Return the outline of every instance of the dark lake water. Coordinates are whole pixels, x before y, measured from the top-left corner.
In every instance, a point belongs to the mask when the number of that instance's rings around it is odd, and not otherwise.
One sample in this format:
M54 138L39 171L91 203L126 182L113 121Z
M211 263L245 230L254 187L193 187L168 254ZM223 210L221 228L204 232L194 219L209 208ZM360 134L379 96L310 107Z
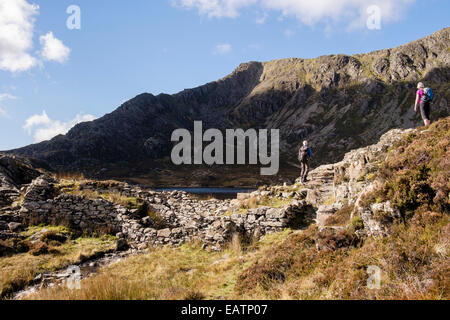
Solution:
M235 198L238 193L247 193L255 191L257 189L233 188L212 188L208 187L200 188L188 188L190 187L185 188L179 187L181 188L161 188L155 189L155 191L162 192L183 191L195 195L199 196L201 198L206 198L209 196L220 199L230 199Z

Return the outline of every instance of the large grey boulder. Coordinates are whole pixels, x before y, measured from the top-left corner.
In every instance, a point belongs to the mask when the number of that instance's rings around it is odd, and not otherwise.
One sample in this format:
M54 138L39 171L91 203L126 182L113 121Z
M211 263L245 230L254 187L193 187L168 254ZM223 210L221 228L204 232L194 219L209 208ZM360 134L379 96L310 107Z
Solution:
M55 186L56 181L51 177L47 175L42 175L37 178L30 184L26 190L24 197L24 203L30 202L43 201L55 197L57 193Z

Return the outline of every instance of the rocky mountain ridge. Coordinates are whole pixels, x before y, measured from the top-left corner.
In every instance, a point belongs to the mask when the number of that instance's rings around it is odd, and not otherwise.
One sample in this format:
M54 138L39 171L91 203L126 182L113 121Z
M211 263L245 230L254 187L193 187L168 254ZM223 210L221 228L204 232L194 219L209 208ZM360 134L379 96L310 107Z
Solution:
M170 137L173 130L181 128L192 129L194 120L203 121L204 129L253 128L280 129L282 160L282 166L287 167L295 160L296 150L303 139L310 140L315 152L314 165L338 161L348 151L377 141L382 134L395 127L410 128L420 124L420 117L413 112L416 84L420 79L436 91L436 100L432 109L432 119L449 116L450 83L450 27L424 38L396 48L351 56L343 55L324 56L313 59L285 59L266 62L251 62L242 64L230 75L217 81L172 95L141 94L120 106L117 110L97 120L77 125L67 135L56 137L52 140L10 151L8 153L44 160L56 171L82 172L91 177L120 179L141 177L143 181L150 182L177 171L181 167L173 167L167 158L172 146ZM186 166L181 169L186 171L191 180L202 180L191 172L196 168ZM203 184L216 184L212 179L203 180ZM243 170L242 175L248 175L247 170ZM291 178L296 176L290 171Z

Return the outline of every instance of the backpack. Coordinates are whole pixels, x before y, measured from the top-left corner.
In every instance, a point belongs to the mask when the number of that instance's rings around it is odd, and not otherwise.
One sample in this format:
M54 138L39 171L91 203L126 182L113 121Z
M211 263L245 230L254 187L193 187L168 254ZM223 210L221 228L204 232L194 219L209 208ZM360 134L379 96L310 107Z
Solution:
M426 88L423 90L424 94L424 95L422 99L423 102L432 102L434 99L434 94L431 88Z
M302 146L299 151L298 160L301 162L306 162L308 158L308 150L309 148L305 146Z

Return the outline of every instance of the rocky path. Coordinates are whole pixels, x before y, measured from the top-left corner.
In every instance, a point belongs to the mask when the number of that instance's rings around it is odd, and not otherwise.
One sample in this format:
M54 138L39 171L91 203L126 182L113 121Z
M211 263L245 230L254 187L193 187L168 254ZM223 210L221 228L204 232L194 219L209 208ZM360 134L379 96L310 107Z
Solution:
M323 224L326 219L340 209L340 205L335 203L335 185L334 181L335 177L335 170L334 165L324 165L312 171L309 176L309 181L306 185L310 190L307 197L307 202L313 204L317 208L316 215L316 221L319 225Z

